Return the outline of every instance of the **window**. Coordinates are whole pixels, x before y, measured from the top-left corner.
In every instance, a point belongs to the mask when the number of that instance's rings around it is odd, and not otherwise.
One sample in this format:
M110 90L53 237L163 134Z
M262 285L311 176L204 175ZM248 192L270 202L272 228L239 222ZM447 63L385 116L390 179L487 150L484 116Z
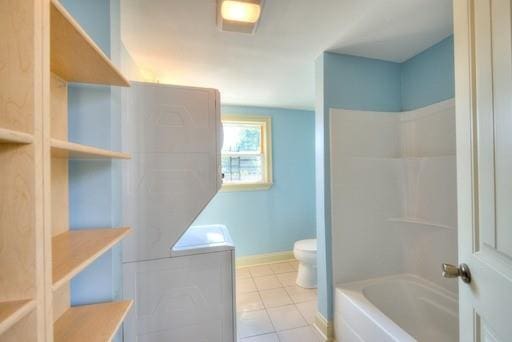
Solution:
M222 171L224 175L222 190L229 191L260 190L270 188L272 184L271 139L271 121L270 117L251 117L226 115L222 117L224 135L224 139L222 151Z

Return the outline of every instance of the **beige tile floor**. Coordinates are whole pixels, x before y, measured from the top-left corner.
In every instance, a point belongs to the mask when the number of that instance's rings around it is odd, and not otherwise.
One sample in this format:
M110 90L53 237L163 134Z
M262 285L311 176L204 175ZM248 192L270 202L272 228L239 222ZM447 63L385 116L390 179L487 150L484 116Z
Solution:
M237 285L237 321L238 337L240 342L320 342L321 340L312 326L316 312L316 289L303 289L295 284L298 264L296 261L290 261L258 266L238 268L236 272Z

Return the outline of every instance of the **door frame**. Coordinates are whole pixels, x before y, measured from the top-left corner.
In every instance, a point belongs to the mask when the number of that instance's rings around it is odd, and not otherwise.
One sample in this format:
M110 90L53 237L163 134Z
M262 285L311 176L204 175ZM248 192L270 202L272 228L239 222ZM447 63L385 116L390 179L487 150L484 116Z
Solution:
M475 227L475 217L474 198L476 166L474 162L474 144L475 140L474 133L475 112L474 95L474 73L472 69L473 55L472 37L471 0L454 0L454 48L455 82L456 119L457 189L458 225L458 258L461 263L466 261L473 252L475 240L473 234ZM471 303L459 299L459 341L473 341L476 334L475 316L472 309ZM464 291L465 284L459 281L459 295Z

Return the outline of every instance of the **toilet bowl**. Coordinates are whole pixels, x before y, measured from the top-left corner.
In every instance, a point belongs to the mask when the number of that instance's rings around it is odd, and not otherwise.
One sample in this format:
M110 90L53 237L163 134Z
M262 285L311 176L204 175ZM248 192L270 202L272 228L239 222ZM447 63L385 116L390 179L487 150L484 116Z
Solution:
M317 245L317 239L307 239L295 242L293 251L295 258L299 261L299 265L297 278L296 282L298 286L305 288L317 288L317 267L316 263Z

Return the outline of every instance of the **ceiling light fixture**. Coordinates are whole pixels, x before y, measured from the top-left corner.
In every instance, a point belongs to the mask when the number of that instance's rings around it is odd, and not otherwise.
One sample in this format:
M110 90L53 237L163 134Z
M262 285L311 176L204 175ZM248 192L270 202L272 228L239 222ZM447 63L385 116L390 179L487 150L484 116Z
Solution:
M261 15L263 0L217 0L217 18L218 26L221 31L225 31L245 33L254 33Z
M246 2L226 0L227 1L223 1L221 8L221 14L223 19L233 21L252 23L256 23L259 18L261 10L259 4L257 4Z

